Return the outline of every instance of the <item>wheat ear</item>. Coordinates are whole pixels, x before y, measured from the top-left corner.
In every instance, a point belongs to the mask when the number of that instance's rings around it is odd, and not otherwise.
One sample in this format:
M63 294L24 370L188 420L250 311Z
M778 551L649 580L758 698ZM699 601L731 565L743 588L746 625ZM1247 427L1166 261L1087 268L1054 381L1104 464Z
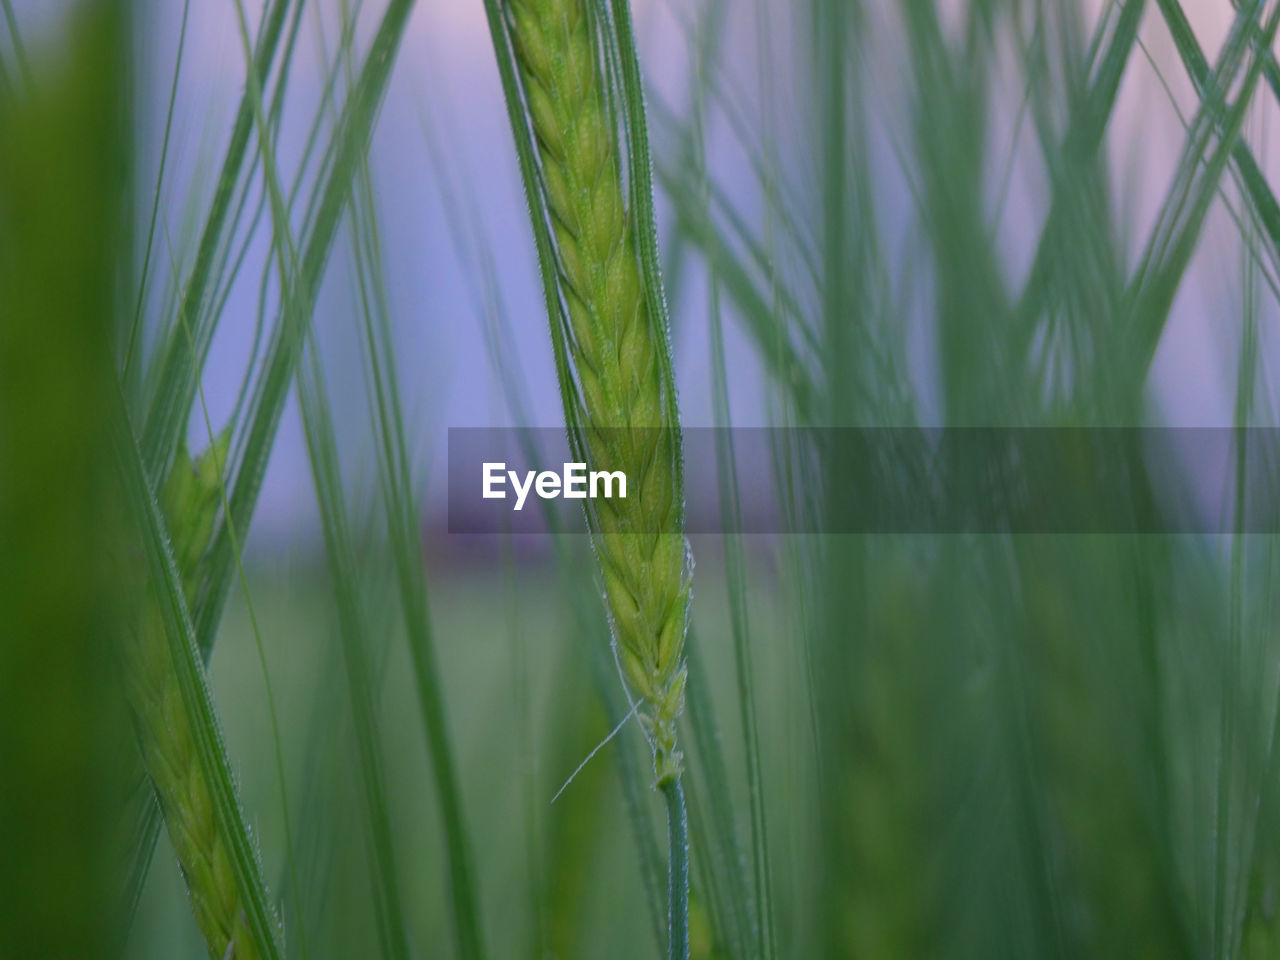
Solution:
M125 644L125 675L142 757L155 789L188 892L196 923L214 960L259 960L259 954L241 902L230 851L219 832L210 789L201 767L161 617L151 597L129 642ZM226 460L226 434L194 463L184 451L178 456L162 495L162 504L171 535L174 556L189 603L199 584L200 563L211 536L220 498L215 457Z
M675 723L682 710L685 677L684 646L690 586L689 554L682 527L678 432L664 427L674 422L674 398L664 384L662 360L668 342L648 310L638 266L634 225L626 206L595 16L583 0L506 0L505 9L540 160L539 181L549 211L567 328L564 336L579 395L565 395L567 420L582 423L586 449L594 461L624 472L634 493L626 498L596 500L591 514L618 658L629 684L641 700L640 715L653 745L656 780L659 786L675 781L682 770Z

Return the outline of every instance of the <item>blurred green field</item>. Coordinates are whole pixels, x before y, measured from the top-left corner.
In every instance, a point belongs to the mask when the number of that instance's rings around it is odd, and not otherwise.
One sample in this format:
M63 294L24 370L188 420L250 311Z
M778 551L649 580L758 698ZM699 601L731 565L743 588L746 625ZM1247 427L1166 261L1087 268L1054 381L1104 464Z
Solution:
M470 798L468 818L477 824L474 847L483 908L499 921L488 930L494 956L536 956L539 932L552 935L556 956L645 956L657 951L638 868L612 745L600 751L552 805L551 799L582 760L609 732L582 645L600 638L578 636L560 575L544 562L500 571L432 575L432 612L458 755L461 790ZM356 793L350 772L355 764L351 725L339 687L340 651L325 609L316 602L327 590L324 573L303 561L282 560L268 569L252 568L251 593L273 683L292 806L317 818L295 824L309 913L322 937L322 956L358 956L375 935ZM447 900L438 817L402 631L390 623L380 642L376 695L383 724L392 820L415 940L430 954L449 952ZM210 673L244 800L262 844L267 875L286 889L279 790L265 739L270 728L258 653L242 596L231 601ZM802 704L803 663L794 644L760 642L757 702L771 732L764 747L786 773L773 787L778 836L791 836L798 852L813 841L811 810L795 809L797 778L812 777L812 745L795 704ZM185 914L183 884L162 840L129 944L130 957L199 955L202 941ZM718 711L737 711L727 612L716 590L716 562L708 558L698 569L704 585L696 601L701 649ZM751 596L752 617L761 625L779 617L778 585L768 570L758 568ZM796 895L804 894L809 870L801 860L779 866ZM725 744L730 775L743 777L742 749ZM632 726L619 739L638 752L644 743ZM705 914L695 916L705 946L709 933Z

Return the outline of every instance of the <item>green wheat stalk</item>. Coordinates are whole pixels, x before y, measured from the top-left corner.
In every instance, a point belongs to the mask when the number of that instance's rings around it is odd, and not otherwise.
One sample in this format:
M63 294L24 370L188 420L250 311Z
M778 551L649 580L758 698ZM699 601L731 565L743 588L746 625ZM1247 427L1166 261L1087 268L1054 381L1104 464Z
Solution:
M589 3L582 0L489 0L487 7L532 210L570 441L576 457L626 473L631 497L599 500L586 510L604 583L615 653L653 751L655 782L667 798L671 862L669 955L687 956L687 839L676 724L683 707L686 672L684 660L691 568L683 527L681 448L660 278L657 274L643 106L626 3ZM621 126L627 135L630 199L625 192L618 133Z

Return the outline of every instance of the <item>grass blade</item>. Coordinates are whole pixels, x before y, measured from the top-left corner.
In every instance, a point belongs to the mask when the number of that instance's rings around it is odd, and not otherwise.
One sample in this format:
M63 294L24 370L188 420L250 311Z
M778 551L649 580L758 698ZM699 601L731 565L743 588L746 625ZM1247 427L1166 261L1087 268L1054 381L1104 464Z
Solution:
M1224 49L1217 82L1201 106L1176 180L1162 209L1161 216L1134 277L1129 292L1134 327L1133 331L1139 364L1144 371L1150 365L1183 274L1189 262L1202 225L1241 130L1264 62L1262 55L1255 56L1245 73L1236 101L1222 118L1217 144L1206 158L1209 127L1214 123L1222 106L1220 99L1245 52L1254 40L1255 15L1263 9L1259 0L1254 9L1242 12ZM1280 20L1280 7L1274 8L1256 41L1259 50L1269 49Z
M421 525L402 415L402 402L382 278L378 269L381 258L368 168L362 167L356 202L353 207L359 241L358 272L360 282L366 351L366 376L374 397L374 434L377 440L387 535L391 543L398 590L407 629L420 709L440 802L450 873L450 885L459 955L468 958L484 957L482 929L467 833L446 717L427 597L427 578L420 542Z
M194 345L178 324L173 327L159 374L158 386L150 408L142 444L149 476L164 476L176 449L194 400L197 380L205 360L217 320L216 314L206 317L205 304L216 249L222 242L226 218L245 157L252 121L252 110L247 87L237 111L235 124L202 233L193 269L183 293L180 310L195 331ZM272 64L290 0L271 0L253 59L259 85L264 85Z
M103 414L112 396L111 352L122 312L117 293L127 271L129 212L121 202L119 179L131 169L128 144L130 35L127 3L95 3L70 6L51 61L38 61L23 97L0 97L0 378L0 746L5 771L0 792L0 940L7 955L65 960L121 957L114 903L119 822L114 817L131 784L120 775L131 767L135 750L114 672L117 635L126 615L118 560L126 548Z
M303 250L291 307L293 316L309 320L317 299L321 280L345 205L350 195L353 174L368 145L374 122L413 0L391 0L383 16L351 98L344 105L342 118L332 137L333 158L327 178L317 191L317 214ZM230 499L231 516L238 530L248 528L300 349L300 331L285 325L276 328L246 415L247 423L243 430L243 451ZM214 539L210 584L197 610L196 625L203 649L210 648L229 584L232 556L230 538L224 522Z

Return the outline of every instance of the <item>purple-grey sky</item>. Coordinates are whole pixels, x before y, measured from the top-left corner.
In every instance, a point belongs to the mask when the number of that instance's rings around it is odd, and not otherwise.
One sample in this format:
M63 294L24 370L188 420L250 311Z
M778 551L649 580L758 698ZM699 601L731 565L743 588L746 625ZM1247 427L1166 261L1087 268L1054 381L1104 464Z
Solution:
M442 208L442 180L475 205L499 268L518 358L528 379L532 425L556 425L561 417L529 230L481 0L420 0L412 16L374 138L371 157L402 388L428 513L442 508L444 439L446 428L507 423L496 378L490 368L473 275L456 257ZM1202 425L1230 423L1240 254L1237 230L1222 204L1211 217L1155 363L1152 388L1170 424ZM192 211L202 213L243 83L244 59L233 0L193 1L161 215L180 257L191 249ZM1128 69L1110 133L1118 201L1133 208L1136 256L1173 173L1182 139L1180 124L1151 62L1138 56ZM372 477L356 311L348 279L349 252L340 242L334 252L316 316L348 474L355 488ZM183 4L176 0L139 0L142 183L153 182ZM277 540L309 532L314 520L313 495L296 407L291 401L272 460L255 524L255 536ZM258 281L266 252L262 230L226 308L204 382L215 427L226 417L235 396L254 322ZM656 93L682 106L690 56L681 22L700 6L684 0L633 0L646 79ZM794 0L731 1L723 41L726 86L753 110L758 101L756 14L765 10L774 59L783 64L792 58L784 22ZM712 424L705 284L693 273L673 309L683 419L692 426ZM285 175L293 171L321 86L320 30L332 49L338 6L335 1L304 20L280 150ZM1013 276L1022 270L1045 190L1039 165L1018 163L1000 227ZM726 326L733 417L739 425L768 422L766 391L757 358L730 319ZM714 111L708 153L712 173L746 215L758 219L761 207L747 157ZM1159 18L1149 9L1140 36L1185 113L1196 103ZM910 198L887 139L875 152L885 170L879 206L891 244ZM1205 50L1212 56L1225 35L1232 7L1225 2L1184 4ZM51 33L65 2L17 0L18 16L35 47ZM895 90L892 43L877 49L885 115L893 115ZM1020 91L1011 90L1010 107L992 120L992 137L1007 151ZM1258 119L1251 132L1265 163L1277 126ZM923 342L911 362L921 386L929 381L930 350ZM803 119L790 116L795 91L780 90L778 110L802 135ZM870 29L890 30L892 4L875 5ZM443 146L443 173L431 160L424 123ZM360 49L365 48L378 3L370 2L361 20ZM1100 0L1084 0L1086 22L1096 19ZM256 23L262 0L249 0L246 13ZM193 445L202 445L203 422L192 426ZM660 232L670 232L664 205L660 202ZM802 190L811 171L794 169Z

